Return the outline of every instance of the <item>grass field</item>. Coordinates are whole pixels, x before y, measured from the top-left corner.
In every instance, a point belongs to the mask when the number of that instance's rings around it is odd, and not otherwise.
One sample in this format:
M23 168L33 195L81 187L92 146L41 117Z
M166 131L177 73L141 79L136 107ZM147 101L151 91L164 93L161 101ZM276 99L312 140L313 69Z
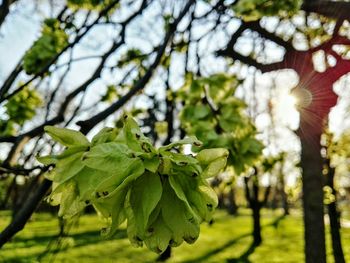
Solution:
M284 262L303 262L303 234L301 216L296 214L282 218L278 212L264 211L262 216L263 230L263 244L255 248L251 246L252 240L250 235L251 229L251 219L247 210L241 210L240 215L234 218L221 211L217 212L215 216L215 223L210 226L206 224L202 224L200 239L193 245L183 245L173 250L173 254L169 262L254 262L259 263ZM58 220L50 214L35 214L24 230L17 235L11 242L6 244L0 251L0 262L77 262L81 263L112 262L154 262L158 256L144 248L135 248L130 245L124 229L120 230L112 240L101 239L99 229L104 225L96 215L85 215L81 217L77 225L71 228L69 237L64 238L61 243L61 249L57 250L53 245L49 253L44 253L50 241L56 246L58 227ZM348 262L350 262L350 229L343 229L343 245ZM0 212L0 230L7 224L10 218L8 213ZM330 245L330 239L327 235L328 262L333 262Z

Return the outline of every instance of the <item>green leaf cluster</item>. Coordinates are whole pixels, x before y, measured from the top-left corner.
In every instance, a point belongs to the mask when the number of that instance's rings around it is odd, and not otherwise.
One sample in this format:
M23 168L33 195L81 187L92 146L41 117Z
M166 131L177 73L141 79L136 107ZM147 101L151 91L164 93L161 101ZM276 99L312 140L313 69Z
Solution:
M102 216L108 220L108 227L103 230L103 234L107 236L113 235L121 223L127 220L127 231L130 242L136 246L146 245L150 250L159 253L163 252L168 246L178 246L184 241L191 243L195 242L199 234L199 224L204 220L209 221L218 202L216 194L210 187L205 178L217 175L225 167L228 151L224 149L208 149L198 153L197 157L180 153L178 148L185 144L191 144L199 146L200 142L194 138L189 138L155 149L149 139L143 135L134 119L125 114L123 118L123 128L104 128L89 142L84 135L77 131L49 126L44 129L56 141L67 147L61 154L39 157L39 161L46 165L54 163L55 167L47 176L53 183L53 189L48 199L52 205L60 205L59 215L68 218L80 213L88 205L92 205Z
M244 111L246 107L245 102L233 96L239 82L235 77L222 74L218 74L207 77L203 77L195 78L192 74L187 76L186 81L184 85L179 92L179 96L185 104L180 114L181 125L188 135L193 135L203 142L203 148L213 148L218 147L228 149L230 153L228 164L234 168L236 174L241 174L247 167L252 166L262 153L263 146L261 142L255 139L256 129ZM196 147L193 147L193 151L196 151Z
M102 9L106 6L111 3L111 0L67 0L67 3L70 8L75 9L97 10L101 10Z
M106 102L111 102L118 98L119 96L118 92L117 91L117 87L113 85L108 85L106 91L106 93L101 97L101 101Z
M4 106L7 117L6 119L0 119L0 136L5 136L14 135L16 132L18 127L23 125L26 121L31 119L35 116L37 108L42 105L43 101L39 93L33 88L29 86L25 86L22 90L13 96L6 102Z
M268 156L264 157L261 161L261 166L263 170L263 172L268 172L272 171L276 164L284 161L286 157L286 153L285 152L281 152L281 153L275 156Z
M38 74L68 45L68 36L66 32L61 27L60 22L56 19L46 19L44 22L41 36L35 41L30 49L25 53L23 61L23 68L27 74Z
M258 20L265 16L289 16L294 14L299 11L301 6L302 2L301 0L281 0L277 1L265 0L240 0L234 3L232 7L236 15L240 17L246 21L251 21Z
M143 62L146 58L147 60L148 55L144 54L140 49L134 48L130 48L132 49L128 49L125 54L124 53L118 62L117 66L120 67L124 67L129 64L132 63L141 68L143 67Z

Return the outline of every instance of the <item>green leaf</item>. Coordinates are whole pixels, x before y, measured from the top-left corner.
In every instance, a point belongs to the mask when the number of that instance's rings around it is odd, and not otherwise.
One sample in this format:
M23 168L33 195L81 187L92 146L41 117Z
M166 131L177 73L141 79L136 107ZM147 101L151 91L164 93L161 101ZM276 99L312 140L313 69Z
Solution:
M202 145L202 142L198 140L195 136L191 136L181 140L180 140L176 142L170 143L169 145L163 146L159 148L159 152L162 153L163 151L167 151L173 148L175 148L179 146L182 146L188 144L194 145L199 147L200 146Z
M83 152L87 150L88 150L88 146L73 146L69 148L68 148L62 153L58 155L39 156L36 157L36 159L40 162L45 165L55 164L60 160L68 157L76 153Z
M134 213L130 204L130 191L129 191L126 198L125 203L125 212L127 219L127 232L129 240L132 245L136 247L140 247L143 245L143 241L141 238L142 233L138 233L138 230L136 220L134 214Z
M130 151L126 145L124 144L113 142L109 142L107 143L102 143L98 145L91 147L90 151L84 155L84 159L83 161L85 165L91 168L99 170L106 171L111 173L116 170L125 170L125 168L129 166L133 159L129 157Z
M177 181L181 178L180 177L184 178L182 177L184 176L180 175L169 176L169 181L170 185L176 194L179 199L183 201L189 211L193 214L194 214L194 210L193 212L191 205L188 201L186 196L184 192L184 185L181 184ZM191 184L190 179L190 177L189 177L185 179L186 181L185 187L187 187ZM193 177L192 180L194 180Z
M226 166L227 161L227 157L221 157L216 159L207 166L203 172L202 175L203 178L208 178L217 176Z
M157 173L155 172L157 171L160 164L160 160L158 156L154 156L156 157L149 159L145 159L143 162L144 165L146 170L147 170L153 173Z
M99 198L108 195L108 196L116 194L120 190L129 186L135 180L144 173L144 167L142 161L138 159L133 159L127 167L123 167L123 169L118 169L110 176L99 184L96 188L96 197Z
M94 146L98 145L99 144L109 142L113 140L116 136L117 129L109 128L110 127L105 127L92 138L91 145Z
M79 146L84 145L88 146L90 144L88 140L86 138L81 132L69 129L64 128L60 128L52 126L45 126L44 129L54 140L65 146Z
M205 149L199 152L196 156L196 158L201 164L206 165L207 165L212 162L216 159L222 157L228 157L229 153L230 152L226 149L222 148L214 148L210 149Z
M162 184L158 175L151 173L146 172L141 176L132 184L130 192L130 205L133 210L137 226L141 228L142 231L145 231L148 224L148 219L154 209L157 205L161 197L162 193Z
M116 231L118 227L126 218L125 214L124 205L128 189L123 189L114 195L103 199L94 200L92 203L96 210L100 212L106 218L111 217L111 222L108 228L101 233L107 238L111 238Z
M166 225L161 215L159 215L156 220L151 226L150 224L150 229L152 229L152 233L149 238L148 237L145 241L146 246L151 250L159 254L163 253L169 245L172 237L172 233L170 229Z
M162 206L161 214L164 220L165 224L172 232L172 240L176 247L182 243L184 239L187 243L191 243L195 242L199 235L199 222L197 216L186 209L185 203L181 200L177 198L176 194L167 181L163 185Z
M62 183L70 179L83 169L84 165L81 160L83 155L83 152L79 152L71 155L58 161L56 164L55 171L55 177L52 179L56 182Z

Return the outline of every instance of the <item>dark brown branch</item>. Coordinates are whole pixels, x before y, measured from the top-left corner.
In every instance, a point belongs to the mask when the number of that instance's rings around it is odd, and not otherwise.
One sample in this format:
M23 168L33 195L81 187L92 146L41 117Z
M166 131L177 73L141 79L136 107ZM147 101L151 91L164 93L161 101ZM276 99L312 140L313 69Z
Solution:
M245 25L245 28L247 28L260 34L262 38L268 39L269 40L283 47L287 50L294 50L294 49L293 45L289 42L284 40L278 36L273 33L266 30L265 28L261 27L259 21L256 21L254 22L245 23L244 21L242 25Z
M264 73L269 72L274 70L283 69L290 67L286 61L285 59L279 62L269 64L265 64L257 62L256 60L252 58L241 54L232 49L224 49L226 50L221 50L217 51L217 55L220 56L224 56L232 58L234 60L238 60L247 65L252 66Z
M306 11L307 12L312 12L320 14L330 18L334 18L350 20L350 2L341 1L335 2L337 1L325 1L319 0L317 1L304 1L304 3L302 6L302 10Z
M1 5L0 6L0 28L3 23L6 17L9 13L10 6L18 0L3 0Z
M1 165L0 168L0 174L9 174L22 175L26 175L26 176L30 174L34 171L40 169L44 168L40 166L35 166L29 169L28 169L21 167L13 167Z

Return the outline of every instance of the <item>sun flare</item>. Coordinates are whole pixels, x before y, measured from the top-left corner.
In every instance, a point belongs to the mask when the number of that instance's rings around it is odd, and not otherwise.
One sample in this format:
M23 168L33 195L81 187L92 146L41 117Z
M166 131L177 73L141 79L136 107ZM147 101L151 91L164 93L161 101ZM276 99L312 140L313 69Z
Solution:
M288 91L283 91L278 94L278 96L275 104L276 115L279 120L286 125L293 129L297 128L299 124L299 114L297 110L297 108L300 102L297 96L296 96L292 94Z

